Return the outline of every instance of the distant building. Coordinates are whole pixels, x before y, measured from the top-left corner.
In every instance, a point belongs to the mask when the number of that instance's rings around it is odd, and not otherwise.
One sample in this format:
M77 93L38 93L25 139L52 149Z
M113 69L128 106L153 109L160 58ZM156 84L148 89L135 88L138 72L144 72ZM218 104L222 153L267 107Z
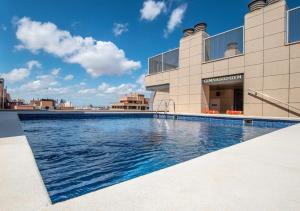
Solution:
M140 94L134 93L129 95L128 95L121 98L119 103L115 103L111 105L111 110L128 111L142 111L149 110L149 103L147 98L145 98L143 94Z
M74 110L74 107L70 101L67 101L61 100L57 108L59 110Z
M10 109L19 110L34 110L34 106L26 104L25 105L25 101L22 99L18 99L16 100L12 100L10 103L9 109L10 107Z
M0 78L0 109L5 109L10 107L10 104L9 106L11 99L10 95L7 91L7 88L5 88L5 82L3 78Z
M52 110L55 109L55 100L51 99L40 99L36 100L35 99L31 100L29 105L33 106L35 110L36 109L40 109L44 110L44 109L48 110Z

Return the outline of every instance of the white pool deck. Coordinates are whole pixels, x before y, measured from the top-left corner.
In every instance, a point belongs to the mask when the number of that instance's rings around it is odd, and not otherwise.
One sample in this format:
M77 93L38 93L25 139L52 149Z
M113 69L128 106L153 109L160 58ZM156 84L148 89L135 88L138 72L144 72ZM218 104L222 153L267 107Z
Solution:
M17 128L15 132L3 132L3 128L20 127L15 113L8 113L0 112L0 206L0 210L132 210L235 210L300 210L300 124L279 130L231 147L226 148L165 169L97 191L72 199L52 205L49 199L29 145L24 135L12 136L16 132L21 132Z

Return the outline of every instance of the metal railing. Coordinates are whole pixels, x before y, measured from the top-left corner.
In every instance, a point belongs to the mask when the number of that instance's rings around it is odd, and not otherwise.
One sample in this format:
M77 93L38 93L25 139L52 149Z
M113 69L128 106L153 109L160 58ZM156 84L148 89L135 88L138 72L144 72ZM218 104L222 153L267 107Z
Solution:
M264 98L267 98L272 100L278 103L288 106L288 108L290 108L294 109L298 111L300 111L300 109L294 106L290 105L290 104L277 99L273 97L262 92L260 92L250 88L248 88L248 93L250 93L256 96L260 95Z
M162 110L164 113L169 112L170 104L171 103L173 103L173 110L174 114L176 112L175 107L175 101L172 99L165 99L161 100L156 110L156 114L159 114L157 113L162 111L160 109L161 105L162 105L166 106L164 108L164 110ZM162 104L163 103L165 104Z
M177 48L166 52L164 52L155 56L148 58L148 73L149 75L158 73L162 72L167 71L178 68L179 62L179 48Z
M290 44L298 42L300 42L300 7L296 7L287 11L287 43Z
M217 34L217 35L210 36L204 39L204 60L205 62L226 58L236 56L244 53L244 27L242 26Z

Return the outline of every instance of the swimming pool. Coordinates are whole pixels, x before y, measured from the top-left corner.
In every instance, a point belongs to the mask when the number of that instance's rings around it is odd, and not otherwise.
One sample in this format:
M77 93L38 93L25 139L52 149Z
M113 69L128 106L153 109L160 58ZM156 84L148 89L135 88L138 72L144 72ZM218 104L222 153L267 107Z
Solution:
M59 202L128 180L151 172L177 164L197 157L256 137L293 124L292 122L263 121L255 121L252 126L245 126L242 119L225 119L178 116L178 120L150 118L144 115L138 118L113 116L86 118L80 118L42 118L22 117L22 127L28 139L50 197L53 203Z

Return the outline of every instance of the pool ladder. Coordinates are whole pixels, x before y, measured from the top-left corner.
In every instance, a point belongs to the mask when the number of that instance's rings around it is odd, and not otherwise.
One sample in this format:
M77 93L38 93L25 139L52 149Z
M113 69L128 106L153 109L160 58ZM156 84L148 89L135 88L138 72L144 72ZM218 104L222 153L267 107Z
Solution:
M176 119L175 111L176 113L175 106L175 101L172 99L162 99L164 100L160 100L160 102L156 110L155 114L156 118L159 118L160 116L159 111L160 113L160 107L163 105L165 105L163 112L163 116L166 118L167 118L167 114L165 113L169 112L170 103L174 104L173 105L173 111L174 113L173 118Z

